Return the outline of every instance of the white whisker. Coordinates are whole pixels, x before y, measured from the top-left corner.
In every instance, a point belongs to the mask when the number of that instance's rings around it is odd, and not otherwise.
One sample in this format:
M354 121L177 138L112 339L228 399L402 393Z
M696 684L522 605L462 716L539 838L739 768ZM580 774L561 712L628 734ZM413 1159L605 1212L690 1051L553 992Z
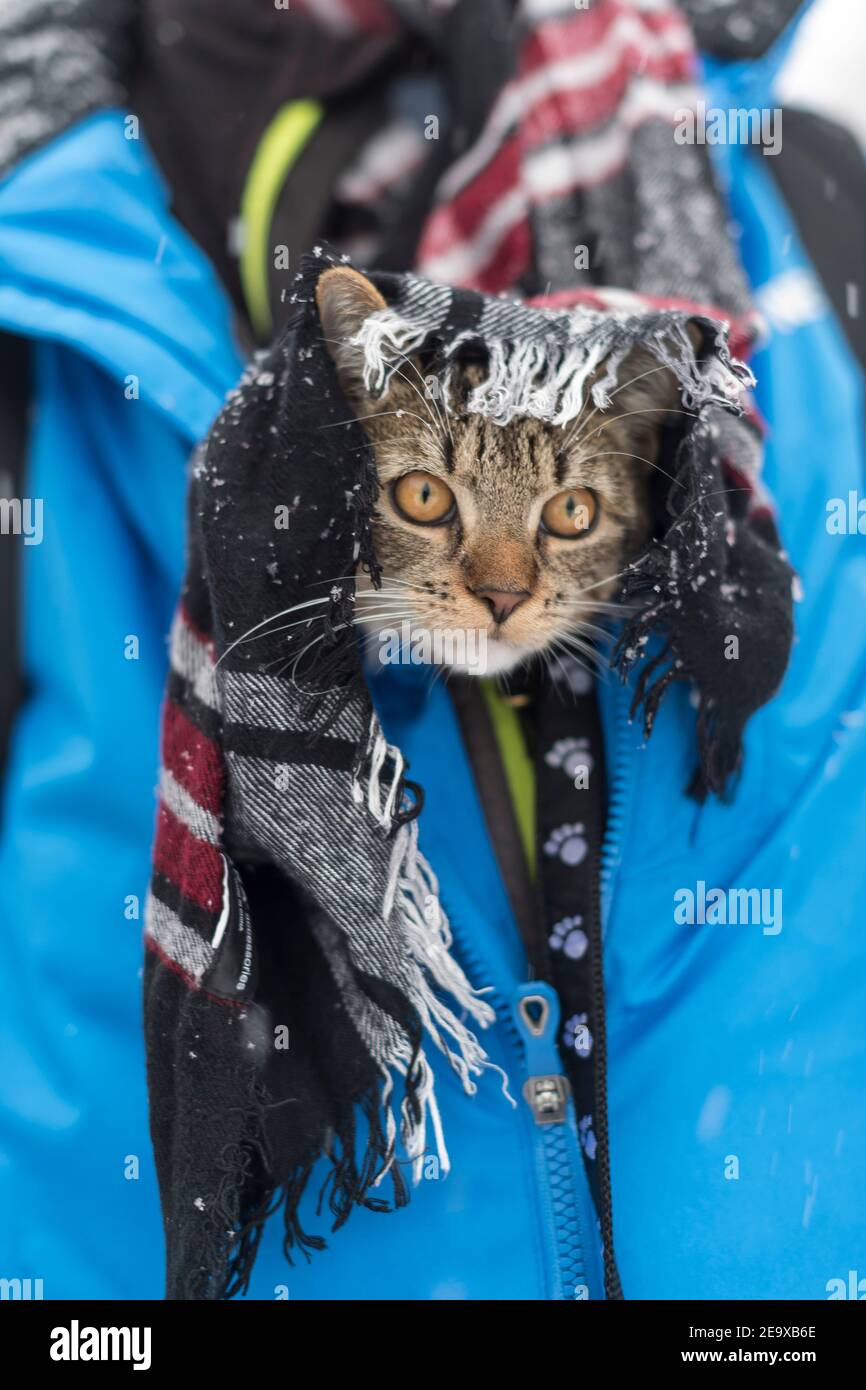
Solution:
M231 643L216 661L215 666L220 664L236 646L250 639L251 635L267 624L301 609L315 606L329 601L327 595L319 598L292 605L260 621Z

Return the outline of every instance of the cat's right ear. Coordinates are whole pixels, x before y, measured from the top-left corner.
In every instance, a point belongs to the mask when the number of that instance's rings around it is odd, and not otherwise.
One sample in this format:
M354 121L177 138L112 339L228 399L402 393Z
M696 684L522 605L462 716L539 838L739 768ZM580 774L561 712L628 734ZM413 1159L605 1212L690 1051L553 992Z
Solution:
M363 375L363 351L353 340L368 317L374 312L387 308L385 299L372 283L358 271L348 266L327 268L319 277L316 288L316 302L323 331L326 348L335 363L340 384L348 398L356 399L364 394Z

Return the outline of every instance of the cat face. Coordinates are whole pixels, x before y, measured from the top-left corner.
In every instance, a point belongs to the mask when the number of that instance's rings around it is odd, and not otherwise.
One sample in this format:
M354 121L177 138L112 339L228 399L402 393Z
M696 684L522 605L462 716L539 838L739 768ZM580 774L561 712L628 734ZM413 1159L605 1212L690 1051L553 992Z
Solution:
M650 531L649 478L658 448L659 422L674 403L673 379L648 357L635 352L624 362L611 408L603 414L587 403L577 420L563 427L519 416L503 427L459 405L460 397L484 377L481 365L464 366L455 382L449 411L427 391L419 363L407 358L393 378L386 394L372 401L364 390L358 353L349 343L368 314L386 305L374 286L354 271L338 267L320 277L318 299L320 316L345 394L372 442L381 487L374 518L374 544L382 571L382 589L374 590L367 575L358 574L356 619L372 634L410 624L411 634L474 634L476 640L440 642L442 664L483 674L505 673L534 655L591 654L598 616L609 610L627 564L644 545Z

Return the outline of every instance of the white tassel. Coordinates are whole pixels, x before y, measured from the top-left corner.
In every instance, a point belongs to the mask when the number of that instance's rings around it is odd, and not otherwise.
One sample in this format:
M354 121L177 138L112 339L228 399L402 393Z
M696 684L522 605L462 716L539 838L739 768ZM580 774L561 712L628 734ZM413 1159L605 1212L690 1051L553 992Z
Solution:
M350 345L362 347L364 356L364 383L368 392L378 396L385 389L392 370L404 358L420 347L427 335L427 329L418 325L413 326L392 309L376 310L363 323L357 335L352 338Z

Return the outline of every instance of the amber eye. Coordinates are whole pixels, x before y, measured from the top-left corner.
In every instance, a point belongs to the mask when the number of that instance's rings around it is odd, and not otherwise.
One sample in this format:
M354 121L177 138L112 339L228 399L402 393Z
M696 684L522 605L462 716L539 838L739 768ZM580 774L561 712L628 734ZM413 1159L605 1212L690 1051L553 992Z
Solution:
M597 517L598 505L596 496L591 490L584 488L574 488L562 492L549 499L542 510L541 519L543 529L556 537L566 539L580 539L586 536L592 528Z
M434 475L420 470L406 474L395 482L392 489L392 498L397 509L404 518L418 525L441 525L450 520L454 513L456 505L454 494L446 484Z

